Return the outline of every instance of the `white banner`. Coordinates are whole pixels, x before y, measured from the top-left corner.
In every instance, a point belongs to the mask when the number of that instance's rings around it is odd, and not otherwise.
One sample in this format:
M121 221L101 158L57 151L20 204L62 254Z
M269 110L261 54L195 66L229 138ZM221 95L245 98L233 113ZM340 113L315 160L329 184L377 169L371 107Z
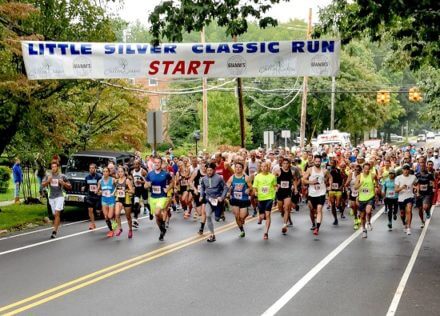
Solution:
M22 49L27 75L30 80L45 79L79 79L136 78L142 77L159 78L186 78L205 77L209 78L232 77L285 77L308 76L336 76L339 70L340 40L296 40L294 41L285 41L233 43L194 43L162 44L158 46L153 46L147 43L94 43L22 41Z

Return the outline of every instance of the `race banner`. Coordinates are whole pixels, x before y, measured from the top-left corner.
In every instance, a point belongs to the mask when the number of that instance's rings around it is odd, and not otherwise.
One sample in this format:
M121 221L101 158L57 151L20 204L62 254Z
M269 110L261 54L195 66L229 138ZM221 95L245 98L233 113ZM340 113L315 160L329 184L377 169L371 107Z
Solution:
M146 43L96 43L72 42L22 41L22 50L27 76L30 80L51 79L88 79L133 78L147 77L152 78L194 78L201 77L212 78L235 77L286 77L309 76L337 76L339 69L339 61L341 44L339 40L296 40L290 41L215 43L183 43L161 44L156 46Z

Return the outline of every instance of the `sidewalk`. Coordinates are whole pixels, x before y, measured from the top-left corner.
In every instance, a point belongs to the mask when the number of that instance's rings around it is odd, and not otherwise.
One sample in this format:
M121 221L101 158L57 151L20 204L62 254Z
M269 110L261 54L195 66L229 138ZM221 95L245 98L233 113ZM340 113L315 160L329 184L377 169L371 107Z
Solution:
M0 207L12 205L16 202L13 200L9 201L4 201L0 202ZM20 199L20 203L23 203L24 201L24 199Z

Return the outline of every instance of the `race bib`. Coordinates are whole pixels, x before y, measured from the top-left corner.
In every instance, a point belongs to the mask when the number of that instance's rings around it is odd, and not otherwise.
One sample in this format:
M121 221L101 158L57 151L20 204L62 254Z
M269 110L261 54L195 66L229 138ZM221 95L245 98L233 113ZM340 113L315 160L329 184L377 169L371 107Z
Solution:
M111 197L111 193L110 190L104 190L102 193L103 196L106 197Z
M288 189L289 187L289 181L281 181L280 186L280 187L284 189Z
M269 193L269 187L267 186L263 186L261 190L263 194L265 194Z
M161 194L161 186L152 186L152 193L155 194Z
M59 179L52 179L50 185L50 186L54 187L58 187L59 185Z
M234 191L234 194L233 195L235 199L237 199L241 200L243 196L243 193L241 192Z
M339 184L337 183L332 183L331 188L333 190L338 190L339 188Z
M135 180L135 186L137 187L141 187L142 186L141 179L138 177L136 177Z
M209 203L210 201L211 205L216 206L218 205L218 201L217 198L209 198Z
M364 194L369 194L370 192L371 191L367 188L362 188L361 192Z
M394 198L395 196L395 192L393 191L387 191L387 197L390 198Z
M96 193L97 191L97 185L90 185L89 188L90 192L92 192Z
M427 191L428 189L428 185L426 184L421 184L420 187L420 191Z
M188 185L188 181L186 180L182 180L181 182L181 186L187 186Z
M124 198L125 196L125 190L123 189L119 189L121 190L117 190L117 196L120 198Z
M314 188L316 191L320 191L321 189L321 185L320 184L316 184L315 183Z
M134 203L136 204L140 202L140 201L139 197L135 196L137 197L134 197Z
M360 193L356 190L352 190L351 192L351 196L353 197L357 197L359 194Z
M197 188L198 192L202 191L201 190L201 185L198 185Z

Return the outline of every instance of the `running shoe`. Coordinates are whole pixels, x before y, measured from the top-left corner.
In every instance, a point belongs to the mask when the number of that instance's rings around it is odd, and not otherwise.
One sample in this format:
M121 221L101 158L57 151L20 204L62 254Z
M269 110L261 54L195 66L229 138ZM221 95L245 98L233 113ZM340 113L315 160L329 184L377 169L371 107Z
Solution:
M353 229L356 230L360 229L359 228L359 225L356 221L354 225L353 224Z
M388 231L392 231L392 222L388 222L388 226L387 224L388 228Z
M95 223L90 223L89 226L89 230L93 230L97 228L96 227Z
M123 231L122 229L118 229L115 233L115 236L119 237Z
M138 228L139 226L139 224L137 220L135 218L132 223L132 224L134 228Z
M107 233L107 237L111 238L112 237L114 236L114 231L110 231Z
M245 237L245 233L246 232L242 231L239 236L239 237L244 238Z
M117 225L116 221L112 221L112 230L116 230L117 226Z
M347 217L343 214L341 214L341 219L345 219Z
M287 227L293 227L293 223L289 223L288 222Z
M338 225L338 221L336 218L333 223L333 225L336 225L334 226Z
M362 234L362 238L365 238L363 239L367 238L367 230L363 230Z
M258 220L258 225L261 225L262 223L262 219L260 216Z
M216 239L214 235L210 236L207 240L207 242L211 243L216 241Z
M153 220L154 217L152 213L150 211L149 215L149 219L152 220Z
M55 231L53 231L50 237L50 239L52 239L56 238L57 232Z
M268 240L268 233L265 233L263 237L264 240Z
M284 225L282 228L282 234L285 235L286 234L288 229L287 230L287 225Z
M159 237L159 241L163 241L164 240L164 236L163 232L161 232Z
M409 228L407 228L406 233L407 235L411 235L411 229Z
M350 208L350 210L349 215L353 217L354 216L354 212L353 209Z
M394 214L393 216L393 220L397 220L397 214Z
M426 219L430 219L431 215L431 212L430 211L426 211Z
M312 231L316 229L316 225L314 223L310 229L311 231L312 229Z
M225 222L225 218L226 219L224 215L223 215L219 218L224 222Z
M422 221L421 228L422 229L425 227L425 223L423 222Z
M313 233L316 237L317 236L319 235L319 231L318 228L314 228Z
M132 230L129 230L128 233L128 237L130 240L133 236L133 234Z
M198 232L199 235L203 235L203 231L201 228Z
M168 229L169 227L169 221L165 222L165 229Z
M371 222L367 222L366 224L366 228L370 231L374 230L373 229L372 224L371 226Z

